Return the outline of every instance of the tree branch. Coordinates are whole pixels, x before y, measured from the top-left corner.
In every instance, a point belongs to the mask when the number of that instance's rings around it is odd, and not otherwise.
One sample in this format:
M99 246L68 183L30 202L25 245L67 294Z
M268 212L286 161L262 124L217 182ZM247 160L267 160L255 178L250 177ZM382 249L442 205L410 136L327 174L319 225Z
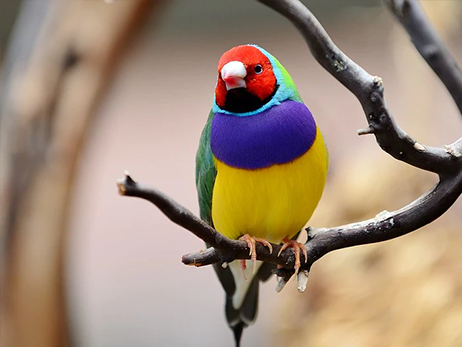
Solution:
M384 90L382 78L371 75L353 61L334 44L322 26L312 13L298 0L282 0L278 1L268 0L258 0L286 17L296 26L304 38L311 52L317 61L322 66L333 76L357 97L362 106L369 124L366 133L374 133L381 148L398 160L403 161L413 166L436 173L455 173L452 156L442 148L436 148L422 145L405 133L395 122L385 103L383 95ZM359 134L365 134L362 129Z
M449 178L444 178L431 190L410 204L397 211L391 212L383 212L376 216L376 218L353 224L332 228L309 229L309 235L311 239L306 245L310 261L315 261L331 251L343 248L359 245L379 242L389 240L404 235L430 223L435 220L448 210L462 193L462 171L457 176Z
M309 269L314 262L333 250L359 245L384 241L404 235L432 222L446 212L462 193L462 170L457 176L443 177L434 188L410 204L399 210L392 212L383 212L372 219L356 223L330 228L309 228L309 241L305 244L308 254L307 262L302 268ZM125 178L118 180L119 194L127 196L138 197L150 201L155 205L172 221L190 231L213 247L201 252L188 254L182 257L183 263L187 265L203 266L219 262L229 262L235 259L249 259L249 249L244 241L231 240L223 236L201 220L191 212L163 193L155 189L136 182L127 174ZM277 255L281 246L273 243L273 251L271 255L267 248L257 243L257 259L285 266L289 268L293 267L294 261L293 252L283 252L278 258Z
M187 265L196 265L194 266L208 265L219 261L224 262L229 262L235 259L250 259L249 252L246 242L228 239L187 209L163 193L156 189L134 181L127 171L124 178L117 181L118 188L121 195L136 197L149 201L155 205L174 223L190 231L209 245L215 249L215 251L208 250L197 254L187 255L183 257L183 262ZM285 258L276 259L269 253L268 249L257 243L257 250L260 260L283 264ZM281 245L273 245L273 255L278 253Z
M443 83L451 95L462 115L462 72L457 63L453 58L443 43L440 37L429 21L418 1L414 0L385 0L386 5L406 30L416 48L421 55Z
M382 81L379 77L370 75L341 51L332 41L321 25L310 11L299 0L258 0L285 16L300 30L316 60L331 74L357 97L363 108L368 122L368 128L357 132L361 135L373 133L382 149L397 159L419 168L439 174L440 181L435 187L410 204L397 211L381 213L372 219L352 224L331 228L308 229L309 237L306 245L308 258L302 268L305 278L312 264L326 254L334 250L357 245L384 241L404 235L430 223L447 211L462 193L462 138L450 145L439 148L425 146L410 137L396 124L384 102ZM135 182L126 174L125 178L118 181L119 191L122 195L139 197L152 202L168 217L175 223L189 230L213 247L202 252L183 255L183 262L188 265L201 266L219 262L227 262L237 259L249 259L249 250L245 242L228 239L209 226L185 208L159 191ZM289 275L280 274L285 282L293 272L294 258L292 249L285 251L278 257L279 245L273 245L274 252L270 254L267 248L257 243L257 254L259 260L282 265ZM457 96L457 102L462 102L461 96Z

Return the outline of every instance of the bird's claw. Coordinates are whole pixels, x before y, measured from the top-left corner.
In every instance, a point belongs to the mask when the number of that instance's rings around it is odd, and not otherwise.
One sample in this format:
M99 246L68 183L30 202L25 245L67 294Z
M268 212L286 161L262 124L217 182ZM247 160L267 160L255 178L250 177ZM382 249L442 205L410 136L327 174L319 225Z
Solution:
M294 252L295 256L295 262L294 267L295 271L295 275L298 275L299 270L301 266L300 252L303 252L305 263L307 262L307 251L304 245L294 240L284 240L284 243L285 242L281 248L278 253L278 258L284 250L288 248L292 248Z
M271 254L273 251L272 244L267 241L263 239L259 238L253 237L247 234L246 234L239 238L239 240L244 241L245 241L247 245L249 248L249 254L251 258L251 260L253 264L253 273L257 272L256 271L257 252L256 251L256 242L260 243L264 246L268 248ZM245 260L241 260L241 267L243 271L246 269L246 265Z

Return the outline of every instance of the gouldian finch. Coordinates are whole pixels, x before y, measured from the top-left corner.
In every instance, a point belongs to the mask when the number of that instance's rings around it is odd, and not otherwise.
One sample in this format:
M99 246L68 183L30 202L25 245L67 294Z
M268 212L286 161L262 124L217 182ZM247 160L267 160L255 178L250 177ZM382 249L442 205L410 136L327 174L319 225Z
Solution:
M269 242L278 244L284 242L284 248L291 247L300 260L300 252L305 250L303 246L292 240L310 219L321 197L326 180L328 165L328 155L322 136L310 111L303 103L290 75L277 59L263 48L250 44L235 47L224 53L218 63L218 76L213 105L201 137L196 159L196 178L201 218L226 237L245 240L252 252L252 259L256 259L255 242L260 242L270 248ZM254 322L257 313L259 280L265 280L270 276L273 265L258 261L249 266L243 261L232 261L226 269L220 265L213 266L226 293L226 315L229 325L233 329L236 345L239 346L243 329ZM299 261L296 270L301 266Z

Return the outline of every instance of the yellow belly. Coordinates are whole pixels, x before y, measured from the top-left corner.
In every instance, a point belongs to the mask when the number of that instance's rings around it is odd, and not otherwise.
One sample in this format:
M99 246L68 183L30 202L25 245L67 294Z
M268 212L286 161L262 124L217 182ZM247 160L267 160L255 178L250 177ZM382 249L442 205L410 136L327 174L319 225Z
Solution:
M292 162L256 170L247 170L233 168L215 159L217 174L213 192L212 209L212 218L216 230L229 238L236 239L245 234L265 239L274 243L280 243L284 237L292 238L310 219L321 197L325 183L327 173L328 157L321 133L318 129L316 139L309 151Z

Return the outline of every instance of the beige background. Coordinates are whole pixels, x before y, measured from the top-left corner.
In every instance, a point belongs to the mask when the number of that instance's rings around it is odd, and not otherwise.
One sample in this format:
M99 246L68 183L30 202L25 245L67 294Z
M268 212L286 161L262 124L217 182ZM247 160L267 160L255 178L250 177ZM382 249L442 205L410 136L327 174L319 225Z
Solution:
M432 184L433 178L417 182L415 189L406 191L409 195L399 197L407 183L399 185L401 176L387 180L385 173L403 167L379 149L372 136L357 137L356 130L367 125L358 101L314 61L301 37L288 21L258 3L249 1L170 1L157 25L148 23L131 46L100 109L81 161L72 213L69 243L68 286L74 332L78 345L91 347L146 346L233 346L231 333L226 325L223 310L224 294L211 268L189 268L181 264L181 255L204 248L201 240L170 222L148 202L117 196L115 182L127 168L136 179L156 186L193 211L198 212L194 182L194 159L200 133L211 106L216 75L216 63L223 52L237 44L256 43L273 53L291 73L305 102L312 111L325 136L331 157L331 167L327 194L314 218L314 226L336 225L343 217L351 219L370 217L384 209L392 210L413 199ZM400 125L409 133L423 143L435 146L451 142L460 136L462 125L460 116L441 84L413 49L403 31L382 6L365 7L358 1L344 1L342 7L333 1L306 1L342 50L370 72L384 79L387 102ZM244 332L243 346L262 346L280 345L277 336L284 336L287 344L303 335L304 325L323 330L307 312L315 312L320 315L318 322L329 322L325 317L341 311L318 299L326 289L323 285L345 287L356 285L346 296L332 298L347 303L356 295L367 297L372 291L366 289L383 280L378 268L374 276L366 275L348 255L357 250L334 252L314 265L308 293L300 296L293 286L276 295L274 278L263 287L258 322ZM460 15L454 1L439 1L425 6L436 14L437 23L454 55L462 62ZM343 345L360 346L351 327L345 330L335 330L311 346ZM387 333L391 345L398 345L399 334L379 324L368 329L371 334ZM344 275L354 267L363 274L352 285ZM456 280L462 270L457 266L444 281ZM399 293L406 284L399 281L392 286L392 293ZM385 244L405 245L412 238L406 237ZM376 172L373 177L355 180L361 173ZM397 311L397 315L413 309L403 304ZM402 302L406 303L415 292L411 290ZM384 315L389 311L386 305L377 313ZM342 320L354 319L347 311ZM383 179L387 183L381 191L379 183ZM316 331L301 340L310 341ZM460 245L460 238L453 241Z

